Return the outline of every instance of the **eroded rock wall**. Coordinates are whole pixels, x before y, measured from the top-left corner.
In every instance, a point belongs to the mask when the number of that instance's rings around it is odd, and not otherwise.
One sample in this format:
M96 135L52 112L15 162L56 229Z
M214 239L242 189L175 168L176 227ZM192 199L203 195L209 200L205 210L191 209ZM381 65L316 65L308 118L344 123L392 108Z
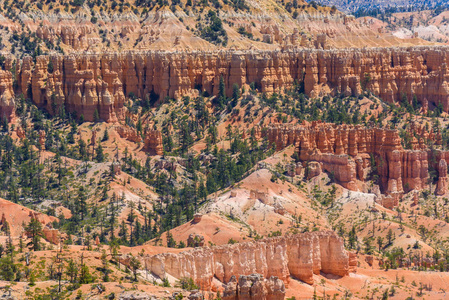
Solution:
M0 117L2 118L6 117L9 120L15 117L15 100L14 93L12 87L12 82L13 82L11 73L7 71L0 70Z
M283 281L273 276L267 279L263 278L260 274L254 274L250 275L245 275L239 276L238 281L235 276L232 276L229 282L225 286L223 294L223 300L281 300L285 299L285 286Z
M253 81L261 92L281 92L290 87L296 82L304 82L305 93L312 97L339 93L356 96L362 92L362 88L369 90L388 102L399 101L405 93L410 102L415 95L419 102L441 103L445 112L449 111L449 75L447 67L449 56L448 47L441 46L435 47L422 46L409 48L383 48L332 50L299 49L288 51L256 51L172 52L155 51L93 54L80 54L41 56L35 62L30 58L25 58L16 64L15 78L11 77L12 58L8 58L3 68L4 72L0 76L1 107L9 107L11 102L13 80L17 83L13 92L31 96L36 104L53 112L63 103L69 111L84 115L86 120L91 120L96 109L103 120L112 121L123 116L123 104L126 96L133 95L142 98L149 98L153 101L162 100L166 97L180 98L185 95L198 95L198 90L217 95L220 78L224 79L228 95L231 95L233 84L248 85Z
M145 264L152 273L160 278L165 278L170 275L176 278L186 277L191 278L204 290L208 290L212 287L214 277L223 283L229 283L233 276L260 274L265 280L275 276L287 286L291 275L309 284L313 284L313 274L323 272L340 276L345 276L349 274L349 254L344 248L343 241L333 232L327 231L323 232L306 233L284 237L264 239L259 241L211 247L196 248L192 250L176 254L166 253L145 257Z
M367 175L371 172L379 177L379 183L382 192L393 197L394 202L404 193L413 190L421 190L428 187L429 179L429 164L437 171L439 176L436 193L440 195L447 193L447 165L449 161L449 151L431 150L425 144L430 140L435 141L436 145L440 144L440 133L411 127L410 132L416 132L420 139L412 138L411 149L406 149L402 146L398 131L389 129L369 128L359 125L336 125L331 123L311 122L313 123L304 122L299 125L275 125L268 127L266 132L268 140L279 150L289 145L294 145L299 156L305 167L311 168L314 162L318 162L321 168L334 176L337 181L345 187L352 190L358 190L357 181L366 181Z

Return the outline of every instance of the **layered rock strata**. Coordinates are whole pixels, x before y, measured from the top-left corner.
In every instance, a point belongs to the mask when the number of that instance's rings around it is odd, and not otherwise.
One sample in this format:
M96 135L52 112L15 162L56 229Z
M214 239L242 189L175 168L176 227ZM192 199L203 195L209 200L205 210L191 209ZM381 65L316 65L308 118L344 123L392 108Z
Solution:
M438 172L439 176L435 192L436 195L443 195L447 192L448 188L447 177L447 163L444 159L440 159L439 163L438 164Z
M276 277L272 277L265 279L259 274L246 275L239 276L238 281L236 277L232 276L225 288L223 295L223 300L283 300L285 297L285 287L284 282Z
M383 193L392 197L386 200L392 207L404 193L413 190L421 190L428 187L429 177L429 161L436 161L431 167L438 171L439 180L437 184L436 193L440 195L447 193L447 164L449 160L449 152L439 150L428 150L423 139L438 140L439 133L421 131L423 137L410 149L404 149L397 131L388 129L370 128L359 125L337 125L329 123L314 122L310 123L305 122L300 125L276 125L268 127L266 133L269 141L275 144L278 151L289 145L295 145L296 150L307 171L309 177L316 176L319 168L331 174L343 186L352 190L358 190L357 180L365 181L369 173L379 176L378 182Z
M84 116L85 120L93 121L96 114L102 119L109 122L115 121L119 118L123 118L125 95L123 88L123 79L119 78L123 70L118 61L113 59L95 55L87 56L39 56L34 66L28 57L24 59L20 69L16 71L19 75L21 91L24 95L30 95L33 101L38 107L42 107L54 114L58 113L63 105L68 112L76 113L77 117Z
M30 96L37 105L45 108L54 113L63 103L69 112L76 112L78 116L83 115L86 120L93 120L94 112L98 110L100 117L108 122L123 118L124 103L125 97L132 95L153 101L162 100L166 97L178 98L185 95L197 95L199 91L217 95L220 78L224 79L228 95L232 95L232 84L247 85L254 82L260 92L282 92L297 82L304 82L304 92L312 97L338 93L357 96L365 88L388 102L399 101L405 94L410 102L415 95L418 101L424 103L442 104L444 111L449 112L449 74L447 66L449 55L448 47L440 46L423 46L407 48L381 48L334 50L321 50L301 49L286 51L239 51L195 52L166 52L160 51L90 54L79 54L43 56L38 57L35 64L31 58L27 57L15 64L15 79L10 71L13 65L12 57L7 58L0 74L0 110L9 112L13 104L12 97L20 93Z
M147 151L152 155L163 155L163 143L162 134L160 131L154 130L149 130L146 134L146 136L144 142L146 151Z
M209 290L213 288L213 281L217 279L224 284L228 284L233 276L257 274L270 281L272 276L276 277L286 285L292 276L309 284L313 284L313 274L326 273L341 276L349 275L350 263L350 255L344 248L343 241L334 232L322 232L306 233L284 237L264 239L259 241L211 247L197 248L176 254L166 253L145 257L145 264L152 273L160 278L173 277L180 279L184 277L191 278L204 290Z
M0 70L0 118L6 118L9 120L13 119L15 115L15 100L13 88L13 81L11 72L7 71Z
M120 135L120 137L136 143L140 143L142 140L142 138L135 128L130 127L130 126L125 125L123 126L118 126L115 128L116 132Z

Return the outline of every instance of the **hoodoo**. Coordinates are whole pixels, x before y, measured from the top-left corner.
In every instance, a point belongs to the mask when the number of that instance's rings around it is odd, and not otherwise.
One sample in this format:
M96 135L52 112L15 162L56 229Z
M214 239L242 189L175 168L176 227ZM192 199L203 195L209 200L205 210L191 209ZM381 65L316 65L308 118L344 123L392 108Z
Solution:
M313 284L313 274L325 273L340 276L347 276L354 267L350 258L352 254L345 250L342 239L332 232L319 232L298 234L285 237L263 239L259 241L220 246L199 248L176 254L166 253L144 257L145 264L152 273L161 279L169 277L182 278L191 278L204 290L210 290L213 286L214 278L225 284L229 284L233 276L238 278L243 275L260 274L261 278L271 281L273 277L279 278L287 287L291 276L309 284Z
M381 191L385 194L394 197L396 203L403 194L412 190L422 190L429 187L429 157L433 160L434 168L438 170L439 177L436 189L437 194L442 195L447 192L447 165L449 157L449 152L445 150L431 150L424 145L423 139L430 140L436 139L438 145L438 132L431 131L430 134L421 128L411 128L411 135L417 134L422 136L420 142L416 141L416 145L412 145L413 149L404 149L397 130L374 128L369 128L357 125L338 125L329 123L313 122L305 122L300 125L277 125L269 126L266 132L268 140L279 150L290 145L294 145L299 158L303 163L318 162L325 171L332 173L340 184L349 189L357 191L358 187L356 181L365 181L370 170L375 167L380 180Z
M109 122L124 118L124 105L125 97L132 95L142 98L162 101L165 97L176 98L187 95L196 95L204 91L211 95L218 94L220 77L224 79L227 94L231 95L234 83L240 86L255 84L262 93L282 92L293 86L295 82L304 84L304 92L311 97L341 94L348 96L356 96L367 90L380 97L386 102L393 103L401 100L405 94L409 99L416 97L419 102L427 102L436 105L441 104L444 111L449 112L449 94L447 68L449 48L445 46L421 46L406 48L388 48L325 50L300 49L287 51L269 51L169 52L159 51L116 53L56 55L38 57L35 64L29 56L16 65L15 76L18 83L14 92L11 69L13 65L12 57L7 58L0 76L1 109L3 113L11 115L14 94L30 95L36 105L56 114L62 104L71 112L76 112L78 116L83 115L86 120L93 120L96 109L101 118Z

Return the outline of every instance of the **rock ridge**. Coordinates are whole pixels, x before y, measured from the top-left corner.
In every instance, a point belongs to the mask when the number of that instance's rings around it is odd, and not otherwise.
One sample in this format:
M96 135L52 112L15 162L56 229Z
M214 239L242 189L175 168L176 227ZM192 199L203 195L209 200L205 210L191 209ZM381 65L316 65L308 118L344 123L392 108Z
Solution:
M351 190L359 190L357 181L366 181L375 166L378 182L382 193L391 196L393 200L392 205L405 193L414 190L423 190L429 186L429 166L438 171L439 176L435 191L439 195L444 195L448 191L447 180L447 165L449 161L449 151L437 150L432 150L427 147L428 140L435 141L436 146L441 145L441 134L432 130L428 131L413 125L408 133L412 136L410 149L404 149L398 131L393 129L375 128L370 128L360 125L339 125L317 121L312 123L307 122L297 125L272 125L267 128L266 133L269 142L276 145L276 149L280 150L289 145L294 145L300 161L310 172L316 170L312 162L318 162L323 170L331 173L342 186ZM417 133L419 139L414 137L413 132Z
M179 52L157 51L109 53L96 54L92 53L39 56L34 63L31 57L26 57L15 64L14 77L11 71L14 65L12 56L7 56L0 75L0 107L2 113L10 114L14 96L21 94L31 97L37 106L46 108L50 113L55 113L63 103L68 112L77 112L78 117L82 114L86 120L92 120L96 109L104 121L113 122L124 117L124 102L126 97L133 96L153 101L163 101L166 97L177 98L188 95L195 96L201 91L216 96L221 76L224 80L228 96L232 93L233 84L244 86L254 82L259 91L268 93L281 92L293 86L295 82L304 82L304 93L312 97L341 94L357 96L366 89L390 103L400 101L405 94L410 103L415 96L419 102L441 104L444 111L449 112L449 74L447 64L449 60L449 46L417 46L405 48L379 48L330 50L298 49L283 51L203 51Z
M233 277L255 274L260 274L261 278L269 280L274 276L288 286L291 276L309 284L313 284L313 275L321 272L341 276L348 276L351 267L353 271L355 267L350 264L350 255L344 248L343 240L331 231L296 234L286 237L267 238L258 241L219 246L197 248L176 254L166 253L144 257L144 264L154 275L162 279L167 277L184 278L192 278L197 285L203 290L214 290L220 288L215 285L216 279L223 284L228 284Z

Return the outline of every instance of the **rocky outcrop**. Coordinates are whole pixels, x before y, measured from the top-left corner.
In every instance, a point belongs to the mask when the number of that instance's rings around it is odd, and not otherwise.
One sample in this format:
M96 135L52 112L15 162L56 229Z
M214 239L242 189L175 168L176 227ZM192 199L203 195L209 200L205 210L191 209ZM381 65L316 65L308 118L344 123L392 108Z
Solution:
M204 236L203 236L199 234L192 234L194 233L190 234L187 240L187 246L190 247L203 247L205 242L204 241Z
M352 190L358 190L357 181L365 181L369 173L376 175L382 192L388 196L379 200L387 207L395 207L403 194L412 190L421 190L428 187L429 179L429 167L437 170L438 178L435 193L440 196L448 191L447 176L447 165L449 161L449 152L441 150L432 150L426 146L428 141L434 141L435 145L441 145L441 134L412 124L407 133L411 142L408 149L404 149L397 130L374 128L369 128L359 125L337 125L329 123L313 122L304 122L299 125L279 125L269 126L266 131L268 140L279 150L289 145L294 145L300 159L306 169L306 174L309 179L320 174L321 169L327 172L343 186Z
M447 163L444 159L440 159L439 163L438 164L438 172L439 176L435 192L436 195L444 195L448 190L447 174L447 170L448 168Z
M226 284L223 295L223 300L283 300L285 296L285 286L283 281L273 276L265 280L262 275L258 274L247 275L239 276L238 281L236 277L232 276L229 282Z
M320 175L322 173L321 164L315 161L310 161L312 162L307 163L306 170L306 175L308 179L310 179Z
M192 291L191 291L189 296L186 298L189 300L204 300L204 296L202 292L199 290L194 290Z
M8 224L12 237L18 237L24 233L24 229L23 225L29 223L32 219L36 219L42 224L43 230L43 237L49 241L55 244L59 243L59 231L52 228L52 223L59 220L57 218L43 214L9 201L0 198L0 209L1 215L0 224L0 228L6 224Z
M7 71L0 70L0 118L6 118L9 120L13 119L15 115L15 103L13 87L13 81L11 72Z
M197 223L201 222L202 218L202 214L198 213L197 213L195 214L194 215L194 219L192 221L193 224L199 224Z
M313 274L326 273L342 276L349 275L349 254L344 248L343 241L334 232L320 232L306 233L290 236L265 239L259 241L220 246L199 248L176 254L166 253L145 257L145 264L152 273L159 278L174 277L179 279L184 277L191 278L204 290L211 290L214 278L225 284L231 281L232 276L258 274L269 281L272 276L276 277L287 286L291 275L292 276L309 284L313 284ZM276 283L273 289L277 290L280 285Z
M146 151L147 151L152 155L163 155L163 143L162 134L160 131L154 130L149 130L146 134L146 136L144 142Z
M60 241L60 232L56 229L52 228L51 223L46 226L45 226L42 231L43 235L44 236L46 240L53 244L58 245Z
M120 137L128 140L134 142L138 143L142 141L142 138L135 128L125 125L121 126L117 126L115 129L116 131L120 136Z
M441 103L445 112L449 111L449 74L447 70L449 52L447 47L440 47L384 48L333 50L316 50L306 49L286 51L268 51L170 52L156 51L119 53L55 55L38 57L35 64L28 56L16 65L15 79L11 78L12 57L7 58L0 76L0 108L8 112L13 105L13 79L17 82L15 93L29 95L37 105L54 113L63 103L69 112L77 112L78 117L83 115L86 120L92 120L96 109L104 121L114 121L124 117L124 98L131 94L143 99L147 98L153 101L161 100L166 97L179 98L184 95L198 95L198 90L217 95L220 78L224 78L227 95L231 95L233 83L242 86L254 82L261 92L281 92L290 87L296 82L303 82L305 93L312 97L329 94L359 95L364 88L381 97L384 101L393 102L400 100L404 94L410 102L415 95L419 102L437 104Z
M320 165L322 169L331 174L340 183L345 187L352 190L358 190L356 180L365 181L368 173L375 167L381 189L385 193L397 199L404 193L414 189L420 190L427 186L429 176L428 171L428 150L407 150L402 147L400 138L397 131L388 129L368 128L361 126L339 125L316 122L309 123L305 122L301 125L291 126L270 126L267 131L267 137L271 143L275 143L278 150L291 144L295 145L301 161L308 164L310 172L314 173L317 168L316 163Z
M157 298L146 293L138 291L126 291L119 294L118 299L121 300L156 300Z
M71 47L75 50L81 50L87 48L92 45L96 44L101 43L101 39L98 37L88 37L94 33L95 29L91 26L84 24L71 25L67 24L59 24L45 25L41 24L36 31L36 35L41 39L48 41L52 43L56 43L59 39L65 44Z
M45 107L49 112L56 113L63 104L69 112L76 112L77 117L84 116L85 120L93 121L96 114L102 119L109 122L116 121L118 118L123 117L125 95L123 89L123 84L119 77L119 73L123 72L118 61L111 57L89 55L91 56L68 55L70 56L41 56L37 58L31 78L31 94L33 102L39 107ZM28 83L21 82L21 86L28 86Z

